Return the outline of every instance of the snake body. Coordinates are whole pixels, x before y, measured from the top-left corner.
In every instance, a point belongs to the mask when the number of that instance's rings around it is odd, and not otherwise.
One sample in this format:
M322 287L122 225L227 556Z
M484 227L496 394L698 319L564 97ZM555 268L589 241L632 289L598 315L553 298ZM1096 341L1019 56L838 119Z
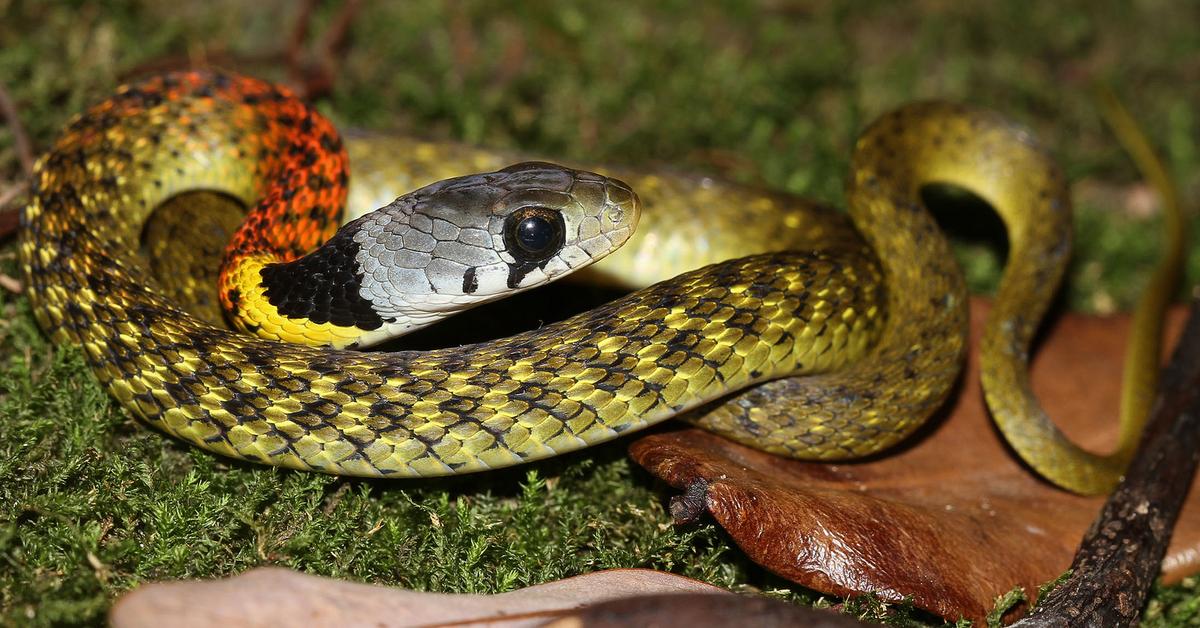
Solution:
M795 457L842 460L882 451L910 435L946 398L963 364L967 319L965 286L945 238L919 200L926 183L959 184L992 203L1010 229L1010 258L985 339L985 381L997 421L1018 452L1043 475L1081 493L1105 490L1120 476L1121 458L1080 455L1040 413L1026 378L1028 345L1069 256L1069 204L1061 173L1027 133L994 114L938 103L908 106L878 119L858 140L848 192L849 215L862 240L841 222L813 223L811 207L732 186L671 175L621 174L643 198L645 219L633 242L594 272L641 272L649 251L669 248L673 232L654 229L670 205L740 206L742 223L759 211L767 233L745 257L720 262L723 245L697 256L704 265L558 323L496 341L429 351L363 352L300 346L233 332L207 316L186 312L135 253L153 209L183 190L218 190L256 208L231 245L232 259L257 259L251 272L222 270L224 306L251 309L244 291L259 289L269 265L303 262L305 253L333 236L346 192L346 158L341 142L327 122L282 88L244 77L193 72L159 76L125 87L72 122L37 166L30 203L23 214L20 249L36 317L56 341L79 343L99 381L131 412L164 431L219 454L288 467L359 476L434 476L502 467L578 449L684 414L707 429L762 449ZM426 170L407 183L496 166L494 153L413 142L408 160ZM290 315L260 293L253 307L269 308L265 317L304 329L314 321ZM317 326L336 324L328 311Z

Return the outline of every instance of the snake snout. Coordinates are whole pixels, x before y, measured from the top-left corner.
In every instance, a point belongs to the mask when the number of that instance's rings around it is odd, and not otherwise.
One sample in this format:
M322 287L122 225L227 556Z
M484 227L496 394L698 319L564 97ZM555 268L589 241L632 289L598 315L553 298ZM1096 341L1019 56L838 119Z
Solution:
M640 219L641 205L640 199L631 186L616 178L606 178L605 191L608 206L604 212L604 219L614 226L625 223L631 234L635 230Z

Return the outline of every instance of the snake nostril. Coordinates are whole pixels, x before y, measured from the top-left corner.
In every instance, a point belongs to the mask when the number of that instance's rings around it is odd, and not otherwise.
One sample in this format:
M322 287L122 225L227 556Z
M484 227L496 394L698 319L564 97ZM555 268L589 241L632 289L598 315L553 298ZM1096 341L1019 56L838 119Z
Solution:
M638 212L638 197L626 183L611 178L605 187L608 203L608 207L605 212L605 216L613 225L620 224L626 220L629 212Z

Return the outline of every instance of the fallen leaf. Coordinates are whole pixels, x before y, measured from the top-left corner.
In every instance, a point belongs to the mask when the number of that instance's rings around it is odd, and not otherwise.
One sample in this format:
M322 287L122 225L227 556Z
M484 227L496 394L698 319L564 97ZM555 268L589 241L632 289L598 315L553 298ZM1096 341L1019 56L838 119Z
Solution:
M792 627L801 626L808 628L858 628L869 625L852 617L831 611L809 608L757 596L737 596L702 594L670 594L629 597L590 605L545 624L545 628L598 628L636 626L686 626L693 628L752 626L756 628Z
M228 579L153 583L136 588L119 599L110 612L109 621L114 628L156 628L168 622L173 628L194 628L237 625L242 627L291 625L400 626L451 624L458 626L501 626L508 628L539 625L575 614L578 608L612 600L647 595L688 594L733 601L738 597L720 588L681 576L645 569L618 569L592 573L495 595L429 593L322 578L280 568L258 568Z
M764 454L693 428L642 437L630 446L633 459L675 487L688 490L680 509L699 508L707 511L751 558L777 574L815 590L841 596L870 593L890 601L911 600L914 605L949 619L983 620L999 596L1020 585L1032 599L1040 586L1066 571L1080 539L1102 506L1103 497L1082 497L1061 491L1033 476L1006 447L983 408L974 338L965 381L945 412L900 449L863 462L830 464L795 461ZM1116 441L1115 412L1129 318L1067 315L1058 320L1034 359L1034 390L1063 430L1082 445L1102 452ZM1164 582L1171 583L1197 571L1200 548L1200 495L1193 493L1185 506L1163 565ZM972 302L972 330L981 329L988 306ZM1177 338L1185 313L1179 309L1171 318L1169 338Z

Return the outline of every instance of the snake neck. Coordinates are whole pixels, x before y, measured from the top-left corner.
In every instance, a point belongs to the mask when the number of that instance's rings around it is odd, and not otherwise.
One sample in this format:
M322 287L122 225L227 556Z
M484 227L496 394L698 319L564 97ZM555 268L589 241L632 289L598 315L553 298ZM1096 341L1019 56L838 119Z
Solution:
M331 123L293 95L273 86L261 94L240 92L237 97L242 104L255 107L265 149L261 151L263 176L261 198L229 241L218 279L218 297L228 317L238 329L273 339L310 344L352 345L367 331L378 329L384 322L357 293L358 280L343 262L347 254L353 259L353 242L338 240L305 257L301 257L335 234L345 202L348 185L348 160L340 138ZM316 272L290 289L284 282L303 272Z
M265 253L242 255L227 263L228 273L223 279L221 295L231 303L227 310L240 328L257 335L301 344L328 345L341 348L358 346L374 332L386 333L397 321L381 317L372 302L362 296L362 276L355 261L359 247L348 232L340 232L313 252L290 261L272 261L279 258Z

